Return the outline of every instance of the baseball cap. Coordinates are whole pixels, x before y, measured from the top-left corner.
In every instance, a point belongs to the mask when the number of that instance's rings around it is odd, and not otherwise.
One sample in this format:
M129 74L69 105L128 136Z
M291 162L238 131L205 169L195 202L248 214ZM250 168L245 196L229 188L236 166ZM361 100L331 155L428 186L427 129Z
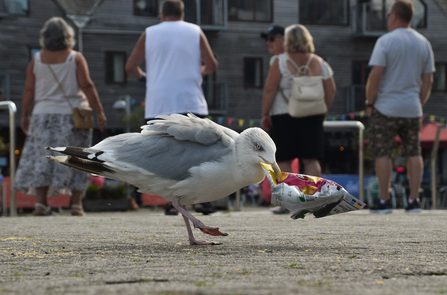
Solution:
M285 28L281 26L277 25L273 25L268 29L266 33L262 33L261 32L260 37L265 39L268 37L266 36L282 35L283 37L285 30Z

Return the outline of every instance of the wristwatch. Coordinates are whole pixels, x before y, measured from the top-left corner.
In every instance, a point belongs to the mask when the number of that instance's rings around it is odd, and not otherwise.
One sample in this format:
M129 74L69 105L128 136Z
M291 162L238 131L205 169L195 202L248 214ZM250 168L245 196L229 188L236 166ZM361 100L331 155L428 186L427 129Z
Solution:
M366 99L365 104L367 108L369 107L373 107L373 104L369 104L368 99L367 101Z

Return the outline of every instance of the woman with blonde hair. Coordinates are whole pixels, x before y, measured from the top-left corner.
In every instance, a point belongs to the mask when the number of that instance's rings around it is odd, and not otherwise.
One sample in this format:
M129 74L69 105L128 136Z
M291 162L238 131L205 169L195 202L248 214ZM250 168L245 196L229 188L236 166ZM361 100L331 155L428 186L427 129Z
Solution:
M262 126L271 136L277 147L276 157L281 170L291 172L291 163L294 158L299 158L304 168L304 174L318 176L322 175L319 160L323 155L323 140L324 132L323 123L325 114L296 118L289 116L287 109L287 102L291 95L291 79L298 74L296 67L308 65L312 76L323 76L324 99L328 110L332 103L336 88L331 67L320 57L314 54L315 49L312 36L304 26L295 23L285 29L285 53L279 55L271 67L269 71L263 95L262 106ZM278 89L279 95L275 95Z
M77 216L84 215L81 199L84 191L88 184L88 174L55 163L45 157L53 153L45 150L45 146L76 146L87 147L91 145L92 129L74 129L72 110L67 98L73 107L86 107L90 106L96 111L98 128L103 132L107 120L105 115L94 84L90 77L87 62L81 53L72 50L75 43L73 30L61 17L53 17L46 22L40 33L40 42L42 50L36 54L29 64L26 75L26 83L22 98L21 127L26 136L25 143L15 179L15 187L26 194L36 196L37 200L33 215L38 216L54 215L51 209L47 205L47 197L65 194L71 195L71 214Z

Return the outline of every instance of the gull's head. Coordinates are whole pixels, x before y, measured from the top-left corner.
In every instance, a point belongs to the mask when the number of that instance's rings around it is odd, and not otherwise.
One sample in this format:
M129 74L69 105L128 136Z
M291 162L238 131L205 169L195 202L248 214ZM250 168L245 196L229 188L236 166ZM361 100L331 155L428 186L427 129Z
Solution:
M271 138L265 131L260 128L255 127L253 128L249 128L243 131L238 138L237 151L239 159L250 166L252 166L262 172L263 174L260 162L270 164L274 170L278 180L281 178L281 171L275 159L276 148L275 144Z

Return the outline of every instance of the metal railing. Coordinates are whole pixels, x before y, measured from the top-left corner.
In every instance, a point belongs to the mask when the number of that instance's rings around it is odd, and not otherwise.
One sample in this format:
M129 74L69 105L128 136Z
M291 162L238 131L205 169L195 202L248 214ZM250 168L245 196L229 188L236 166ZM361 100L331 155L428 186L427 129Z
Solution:
M15 103L11 101L0 102L0 109L9 109L9 116L10 138L10 197L10 216L17 216L16 191L15 193L14 186L15 171L16 169L15 156L16 142L15 137L16 139L15 132L16 132L15 127L15 116L17 109ZM7 210L6 206L3 206L3 210L5 217ZM8 196L3 196L4 200Z
M365 128L363 124L359 121L324 121L324 129L345 128L354 128L358 129L359 135L359 139L358 143L359 149L359 170L358 168L359 174L359 200L363 202L364 200L364 147L363 132Z
M434 143L433 146L431 156L431 183L432 205L432 209L437 209L437 192L436 171L436 163L438 150L439 148L440 134L443 129L447 129L447 125L442 125L437 127L437 130Z

